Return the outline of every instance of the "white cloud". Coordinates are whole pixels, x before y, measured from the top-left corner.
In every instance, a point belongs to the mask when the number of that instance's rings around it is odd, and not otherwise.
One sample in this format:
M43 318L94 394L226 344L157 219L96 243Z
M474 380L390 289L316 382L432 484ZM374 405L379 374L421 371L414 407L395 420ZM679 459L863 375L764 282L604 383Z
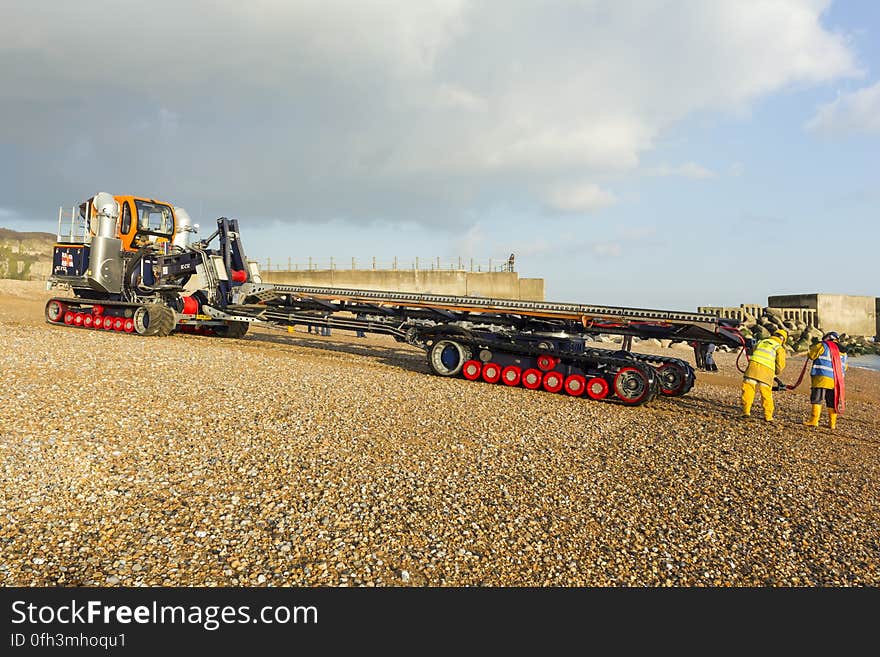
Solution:
M615 196L610 192L601 188L595 184L589 183L577 185L560 185L548 191L545 198L551 209L566 212L588 213L612 205L616 202Z
M806 125L808 130L818 133L831 136L841 136L861 134L880 134L880 80L872 85L860 89L856 91L840 95L835 101L819 107L816 114Z
M689 162L676 166L669 166L665 165L657 167L650 168L646 170L649 175L664 177L669 176L676 176L697 179L716 178L715 172L694 162Z
M622 232L622 237L627 240L632 241L643 241L655 237L657 232L655 227L651 226L645 227L631 227L625 228Z
M594 254L600 257L619 257L622 253L622 248L621 244L614 242L609 242L607 243L598 243L593 245L592 248Z
M439 106L452 108L470 112L486 112L488 109L488 104L486 100L478 95L467 90L454 85L440 84L436 90L435 101Z
M585 211L610 205L614 196L598 187L555 189L572 180L601 180L638 171L640 159L669 127L696 113L737 112L758 98L795 84L811 84L860 74L844 36L825 29L819 20L828 3L815 0L779 0L744 4L739 0L683 0L679 3L549 0L545 2L444 0L282 1L187 3L165 0L121 6L114 0L54 3L50 13L38 2L4 5L0 34L0 142L28 156L0 166L17 170L16 184L0 176L0 195L7 204L35 209L48 190L70 201L94 187L163 196L181 204L195 199L231 215L370 222L378 218L454 223L510 200L548 202L564 210ZM101 156L74 168L58 164L57 153L73 152L86 142ZM707 176L708 170L690 162L669 175ZM131 33L131 48L105 36Z
M456 240L456 244L457 252L465 256L471 256L481 254L485 248L486 240L485 234L481 226L478 223L471 226L461 237Z
M560 252L560 248L559 243L555 240L551 242L544 238L539 238L520 244L514 244L512 251L519 257L543 256Z
M179 126L179 118L178 114L164 107L159 109L158 116L160 131L164 136L172 137L177 133Z

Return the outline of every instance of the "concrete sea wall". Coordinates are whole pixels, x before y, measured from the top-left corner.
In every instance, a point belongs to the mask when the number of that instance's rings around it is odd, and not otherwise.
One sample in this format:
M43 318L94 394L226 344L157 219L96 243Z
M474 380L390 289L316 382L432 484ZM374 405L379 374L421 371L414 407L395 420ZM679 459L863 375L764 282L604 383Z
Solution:
M464 296L475 296L540 301L544 301L544 280L540 278L520 278L516 272L485 272L426 270L349 270L334 269L328 270L280 271L275 270L261 272L263 281L269 283L336 287Z

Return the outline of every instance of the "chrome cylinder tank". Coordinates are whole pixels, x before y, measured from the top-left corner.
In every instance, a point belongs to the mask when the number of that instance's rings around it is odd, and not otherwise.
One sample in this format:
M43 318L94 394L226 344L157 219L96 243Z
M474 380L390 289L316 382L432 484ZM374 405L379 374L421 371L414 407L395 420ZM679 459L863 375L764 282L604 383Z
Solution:
M118 216L108 215L100 215L97 234L98 237L107 238L116 238L117 232L117 228Z
M90 246L89 266L86 275L92 288L101 290L111 293L119 293L122 288L123 265L122 256L122 241L117 238L119 210L119 205L111 194L104 192L100 192L94 196L93 202L98 218L98 227L97 234L92 238Z
M172 244L185 249L189 246L190 242L195 239L198 228L186 211L186 210L180 207L174 207L175 221L175 233L173 237Z
M93 288L100 289L110 293L119 293L122 288L123 267L122 254L122 241L114 237L106 237L100 234L92 239L89 260L89 269L87 274Z

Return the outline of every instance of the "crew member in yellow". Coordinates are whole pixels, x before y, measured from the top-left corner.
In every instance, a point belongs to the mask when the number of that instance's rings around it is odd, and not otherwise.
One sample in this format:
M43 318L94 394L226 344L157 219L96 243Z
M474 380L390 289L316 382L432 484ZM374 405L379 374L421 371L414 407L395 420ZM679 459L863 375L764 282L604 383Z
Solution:
M847 354L839 348L839 334L832 331L824 335L822 340L813 345L808 352L808 356L813 362L811 370L811 418L803 423L809 426L818 426L821 414L823 397L828 408L829 414L829 428L833 430L836 426L838 414L844 410L845 395L844 378L847 367Z
M742 386L742 409L744 418L750 416L752 404L756 395L756 388L760 391L764 413L765 421L773 422L774 404L772 393L772 387L774 380L786 367L785 346L788 336L786 329L778 329L768 338L759 341L755 346L750 358L749 364L744 375Z

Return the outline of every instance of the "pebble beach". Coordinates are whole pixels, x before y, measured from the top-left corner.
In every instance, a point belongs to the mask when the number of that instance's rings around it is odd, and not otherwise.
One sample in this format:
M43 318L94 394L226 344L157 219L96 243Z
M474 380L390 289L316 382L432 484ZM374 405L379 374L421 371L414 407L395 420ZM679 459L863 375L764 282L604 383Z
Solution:
M637 409L543 392L430 376L424 352L385 337L362 338L339 330L329 337L254 329L240 341L191 335L149 338L46 325L42 317L47 292L38 284L0 280L0 585L16 586L880 586L880 372L852 367L847 378L847 409L835 429L803 427L809 408L809 376L797 390L776 393L776 422L740 418L738 373L734 353L717 352L718 373L699 373L695 389L681 398L659 398ZM633 350L676 355L693 363L693 351L635 344ZM782 379L794 383L804 359L792 356Z

